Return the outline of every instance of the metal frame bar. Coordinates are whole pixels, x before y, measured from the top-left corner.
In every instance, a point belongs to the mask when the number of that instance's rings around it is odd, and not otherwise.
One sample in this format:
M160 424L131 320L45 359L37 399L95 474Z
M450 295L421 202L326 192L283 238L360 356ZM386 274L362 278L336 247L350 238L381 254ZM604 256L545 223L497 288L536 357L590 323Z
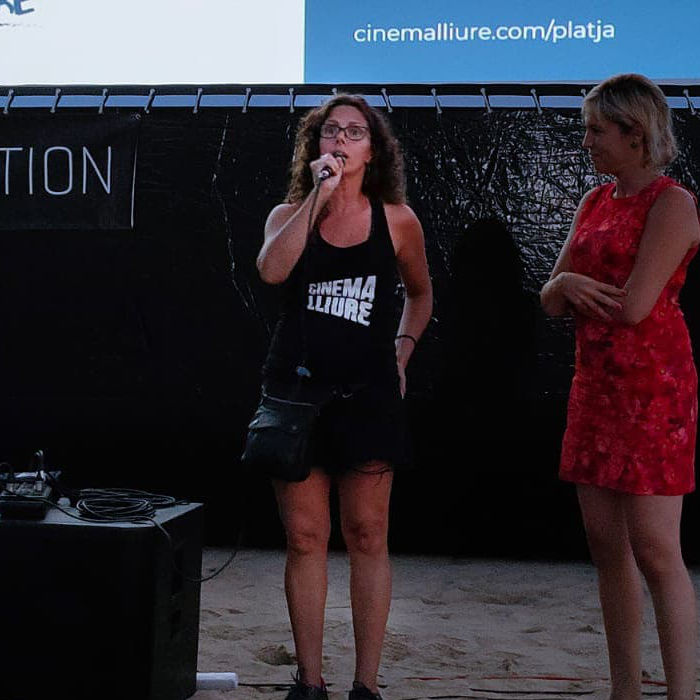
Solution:
M252 109L286 109L291 113L314 105L341 92L361 94L373 105L390 113L398 109L435 109L438 114L451 109L479 109L492 112L504 109L536 109L539 115L551 110L578 109L587 92L586 87L567 84L523 84L484 85L471 84L430 86L425 84L397 85L386 87L363 85L323 86L319 85L193 86L67 86L0 87L0 108L4 116L18 109L44 110L54 113L80 108L91 111L98 105L96 112L103 115L113 109L134 109L149 115L163 109L185 109L197 114L210 110L240 108L244 114ZM700 85L661 85L673 110L689 110L693 116L700 116Z

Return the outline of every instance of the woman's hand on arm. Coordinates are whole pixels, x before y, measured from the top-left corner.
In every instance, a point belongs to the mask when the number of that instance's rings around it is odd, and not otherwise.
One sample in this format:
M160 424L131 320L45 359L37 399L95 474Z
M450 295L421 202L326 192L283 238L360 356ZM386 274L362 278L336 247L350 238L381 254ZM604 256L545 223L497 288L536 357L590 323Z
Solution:
M401 395L405 395L406 383L405 370L416 343L422 334L432 314L433 304L432 286L427 263L423 230L419 221L414 212L406 205L384 205L396 254L398 270L405 288L405 298L403 311L397 335L411 337L396 337L396 355L400 381Z
M690 193L679 187L670 187L660 194L650 210L632 271L625 286L627 293L621 310L612 314L613 320L632 325L637 324L650 314L662 291L685 257L689 250L700 242L700 225L695 201Z
M540 293L541 305L546 314L552 316L560 316L565 315L573 310L591 318L608 321L612 320L611 311L622 310L621 299L627 293L623 290L598 281L584 275L571 272L569 252L570 244L578 224L581 212L592 191L588 191L581 200L577 209L566 241L561 250L548 282L544 285Z
M612 321L615 313L623 310L623 300L627 293L624 289L603 283L584 275L567 271L559 274L555 282L559 292L566 301L577 313L599 320Z

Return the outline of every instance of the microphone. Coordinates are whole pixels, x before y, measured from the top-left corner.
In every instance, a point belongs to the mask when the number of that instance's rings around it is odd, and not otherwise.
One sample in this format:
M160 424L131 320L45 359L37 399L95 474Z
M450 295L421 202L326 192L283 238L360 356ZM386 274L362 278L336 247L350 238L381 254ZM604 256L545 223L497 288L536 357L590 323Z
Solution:
M325 180L334 175L329 166L324 166L320 172L318 177L319 183ZM346 155L339 151L335 151L332 155L337 158L340 158L343 162L344 165L346 160Z

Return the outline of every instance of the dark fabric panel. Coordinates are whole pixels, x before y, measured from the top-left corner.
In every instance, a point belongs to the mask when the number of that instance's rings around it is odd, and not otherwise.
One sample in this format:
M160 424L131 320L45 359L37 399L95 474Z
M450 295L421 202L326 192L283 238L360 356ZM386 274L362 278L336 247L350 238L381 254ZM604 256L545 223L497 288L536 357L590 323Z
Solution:
M155 111L141 119L134 231L5 231L0 238L0 320L4 331L0 349L0 457L23 467L34 449L45 449L50 467L62 468L73 484L140 486L205 500L208 541L233 542L234 523L248 511L250 545L280 545L283 541L269 485L240 473L238 460L247 421L257 401L259 373L276 315L280 289L262 285L254 268L267 212L284 197L299 111L251 109L248 113ZM392 542L395 549L465 554L572 557L586 555L573 489L555 479L573 361L572 323L546 319L539 308L538 291L550 272L582 193L599 182L580 144L583 132L577 111L524 110L431 110L396 109L389 117L405 149L409 200L423 225L435 294L435 315L410 367L408 406L419 469L396 480ZM669 173L697 192L700 187L700 121L687 112L674 113L682 154ZM700 330L700 284L694 265L682 300L696 345Z

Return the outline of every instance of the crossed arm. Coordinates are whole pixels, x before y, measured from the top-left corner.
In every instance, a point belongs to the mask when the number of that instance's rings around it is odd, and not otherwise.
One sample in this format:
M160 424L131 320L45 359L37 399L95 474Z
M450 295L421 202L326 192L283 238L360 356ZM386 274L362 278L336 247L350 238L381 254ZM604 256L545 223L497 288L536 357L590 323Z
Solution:
M548 281L541 290L540 297L543 309L549 316L559 316L573 311L595 319L635 325L648 316L666 285L690 249L700 243L700 225L695 201L689 193L678 187L671 187L661 193L650 210L633 269L623 288L619 288L571 271L569 252L570 242L579 220L581 211L589 193L582 198L567 238Z

